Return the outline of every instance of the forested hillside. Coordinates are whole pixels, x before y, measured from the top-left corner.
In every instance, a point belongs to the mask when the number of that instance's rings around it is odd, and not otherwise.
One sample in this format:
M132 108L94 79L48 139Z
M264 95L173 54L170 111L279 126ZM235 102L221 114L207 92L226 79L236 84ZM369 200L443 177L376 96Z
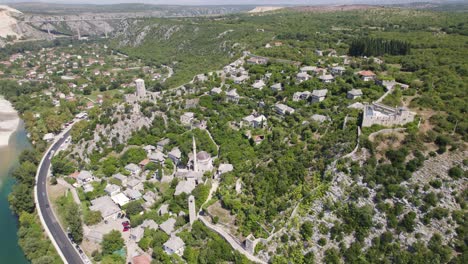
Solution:
M401 43L403 56L384 55L384 60L402 69L403 73L395 73L396 80L411 84L423 94L411 103L425 107L443 108L447 105L451 122L441 118L440 114L434 116L433 120L448 129L456 128L462 135L466 135L467 123L460 115L465 112L463 103L457 100L466 96L467 88L462 79L467 77L468 70L467 61L462 59L467 53L464 25L467 18L467 13L449 13L399 9L368 9L370 10L324 13L313 13L290 11L261 15L234 15L216 18L166 19L148 19L129 22L122 29L114 43L114 47L123 52L141 59L149 63L162 63L174 66L175 74L165 85L171 87L188 82L196 74L216 70L241 55L241 51L248 50L257 55L287 59L309 64L318 59L315 50L323 50L326 54L331 50L336 50L338 54L347 54L352 43L370 37L391 43ZM270 49L264 47L268 42L281 41L284 45ZM364 55L379 55L386 52L378 52ZM378 65L369 65L370 69L375 69ZM446 104L447 99L453 100L452 104ZM406 57L409 49L412 53Z
M413 10L372 8L367 10L320 13L285 11L259 15L233 15L221 18L175 19L166 20L150 19L128 22L113 44L115 49L149 63L164 63L174 68L176 74L165 85L170 88L189 82L195 74L217 70L241 56L242 51L270 58L266 66L250 65L245 68L258 80L268 73L272 74L270 84L274 81L286 84L284 93L252 91L251 87L232 84L244 97L254 101L243 107L227 105L211 99L201 100L202 109L195 112L210 119L210 129L221 150L221 158L234 164L237 173L225 176L217 195L224 209L235 215L236 230L244 237L251 233L258 237L266 238L271 230L288 229L272 242L258 245L256 251L279 263L312 263L316 253L318 260L328 263L374 263L379 262L422 263L429 259L437 259L435 263L462 263L466 255L466 235L465 192L454 191L449 194L446 188L459 188L464 181L461 166L467 162L454 154L465 150L468 137L468 120L466 110L468 63L466 59L468 52L465 24L467 13L449 13ZM354 145L356 126L360 117L357 111L348 110L341 94L354 87L360 87L366 94L366 102L377 99L383 92L382 87L360 81L356 73L360 70L375 71L381 80L394 80L409 85L410 89L396 91L385 99L385 103L409 107L418 114L416 121L405 127L406 131L401 137L369 136L383 127L364 128L360 144L367 151L354 160L344 159L335 164L336 158L351 151ZM268 107L279 101L288 102L295 91L326 88L332 93L323 103L304 106L298 103L288 103L301 111L281 119L269 118L273 127L267 134L265 142L257 146L229 127L228 120L249 114L257 103L267 105L261 112L269 117L274 115ZM327 85L314 80L292 85L297 63L325 68L342 62L341 55L353 55L347 72L336 82ZM452 155L457 157L451 170L459 172L455 178L444 171L428 184L416 172L432 164L444 163L444 159L454 159ZM323 113L333 119L329 127L310 125L304 120L314 113ZM449 236L430 231L425 235L414 230L431 226L432 221L438 221ZM246 186L243 195L236 194L232 187L238 176ZM441 199L447 194L457 202L443 208L434 199ZM288 219L297 203L301 217ZM349 116L357 123L343 125ZM214 87L214 83L207 83L207 89ZM411 261L412 254L416 254L415 261ZM327 170L336 165L336 171Z

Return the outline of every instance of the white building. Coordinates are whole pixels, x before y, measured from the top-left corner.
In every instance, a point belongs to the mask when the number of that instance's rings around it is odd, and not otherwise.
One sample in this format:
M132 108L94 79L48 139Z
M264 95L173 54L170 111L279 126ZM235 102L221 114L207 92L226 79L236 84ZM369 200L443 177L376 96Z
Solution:
M127 188L134 190L141 190L143 189L143 185L142 181L134 178L130 180L127 183Z
M217 95L221 94L222 90L222 89L218 87L215 87L211 89L210 92L211 95Z
M164 232L169 235L174 231L176 220L173 218L169 218L160 225L159 226L160 229Z
M232 81L233 80L235 84L240 84L244 82L249 79L249 75L239 75L241 76L236 76L232 77Z
M160 151L159 150L154 152L149 155L148 154L148 158L151 162L156 163L160 163L160 164L164 163L165 159L166 159L166 155Z
M262 80L258 80L251 86L254 88L259 90L263 89L263 88L265 85L264 81Z
M150 219L145 219L141 225L140 226L144 228L147 228L151 230L156 230L160 227L159 226L154 220Z
M312 77L306 72L301 72L297 74L296 77L297 82L301 83L301 82L309 80Z
M180 162L182 153L178 147L174 147L168 154L168 156L173 162L176 165Z
M141 225L131 229L130 232L130 236L129 234L130 239L135 240L133 241L138 242L143 238L144 234L144 229Z
M328 90L326 89L323 89L319 90L313 90L312 95L312 103L324 101L328 92Z
M166 253L170 255L172 254L176 254L180 256L182 256L185 248L185 244L182 239L174 235L175 236L171 236L171 237L167 242L163 244L163 248Z
M331 68L331 73L336 76L337 75L342 75L344 74L346 70L345 67L341 66L336 66Z
M49 142L53 141L55 139L55 135L52 133L48 133L43 136L43 140Z
M363 94L361 90L359 89L353 89L347 92L347 98L350 99L355 99L361 97Z
M319 75L319 79L324 83L332 83L334 80L334 76L330 74L324 74L320 76Z
M230 102L238 103L240 98L239 94L238 94L236 89L231 89L233 90L229 90L226 94L226 100Z
M128 171L134 176L138 175L141 171L141 168L137 165L133 163L132 163L125 165L125 169Z
M91 183L87 183L82 186L83 190L84 193L88 193L94 191L94 188L92 184Z
M137 200L143 197L142 196L142 195L138 190L128 189L124 191L124 194L131 200Z
M310 97L311 93L309 91L305 91L303 92L295 92L293 95L293 101L297 102L298 101L302 100L306 100Z
M270 87L273 91L277 91L278 92L283 90L282 84L280 83L276 83L274 84Z
M102 196L91 201L92 205L88 208L92 211L100 211L103 219L116 218L118 213L121 211L120 209L113 201L109 196Z
M84 170L82 171L80 171L80 172L76 178L77 182L79 185L83 185L90 182L94 181L94 177L91 172Z
M105 186L105 191L108 195L112 196L115 195L119 193L121 189L120 186L113 184L107 184L106 188Z
M118 174L114 174L112 177L115 179L120 181L123 187L124 185L124 188L127 184L127 181L128 177L120 173L116 173Z
M254 128L265 128L267 125L267 118L263 115L261 115L257 116L252 114L252 115L247 116L242 119L242 123L248 126L250 126Z
M122 193L119 193L111 197L112 201L116 204L120 206L123 206L129 202L130 200L126 195Z
M198 171L203 173L207 171L212 171L213 168L212 159L211 155L205 151L200 151L202 152L198 152L196 156L197 157L196 160L198 168Z
M216 175L218 177L222 175L223 174L233 171L234 169L232 164L223 163L219 165Z
M280 103L276 103L278 104L275 104L274 109L277 113L281 115L285 115L287 113L292 114L296 111L294 109L286 105Z

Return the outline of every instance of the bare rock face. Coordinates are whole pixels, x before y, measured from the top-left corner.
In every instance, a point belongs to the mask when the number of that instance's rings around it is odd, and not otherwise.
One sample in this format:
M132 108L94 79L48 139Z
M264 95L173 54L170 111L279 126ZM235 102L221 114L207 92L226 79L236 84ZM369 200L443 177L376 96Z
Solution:
M113 120L117 120L115 123L106 125L97 125L94 131L94 135L92 140L80 142L80 144L74 145L73 153L86 161L88 160L87 153L93 153L93 151L102 151L101 145L111 147L113 142L120 144L127 142L134 132L146 127L150 127L156 115L156 113L149 117L145 116L141 111L141 106L137 103L132 106L130 113L125 114L125 107L123 104L115 106L112 117Z
M22 37L21 31L18 27L18 21L24 15L19 11L4 5L0 5L0 38L5 39L18 39ZM6 40L2 41L6 43Z
M123 32L132 31L134 23L138 24L138 19L151 17L185 17L219 15L247 11L245 7L225 6L215 6L211 7L191 6L186 7L176 6L136 5L77 5L72 6L66 5L43 3L14 3L15 9L8 6L0 5L0 47L18 40L45 39L51 39L57 36L85 37L90 36L107 36L116 32ZM147 26L137 32L130 32L131 38L125 38L133 43L120 43L124 45L130 44L134 46L140 45L148 34L155 28L160 34L163 30L162 38L166 40L181 29L175 25L169 28L157 25Z
M23 22L25 17L23 13L17 10L4 5L0 5L0 48L7 44L18 40L33 39L45 39L48 35L30 25Z

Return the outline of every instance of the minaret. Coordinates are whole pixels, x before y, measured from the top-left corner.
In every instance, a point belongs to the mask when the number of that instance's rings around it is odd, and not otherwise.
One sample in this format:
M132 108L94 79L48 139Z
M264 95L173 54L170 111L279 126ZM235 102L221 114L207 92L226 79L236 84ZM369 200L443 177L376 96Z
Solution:
M196 148L196 144L194 136L192 136L193 142L193 170L196 172L198 172L197 154Z

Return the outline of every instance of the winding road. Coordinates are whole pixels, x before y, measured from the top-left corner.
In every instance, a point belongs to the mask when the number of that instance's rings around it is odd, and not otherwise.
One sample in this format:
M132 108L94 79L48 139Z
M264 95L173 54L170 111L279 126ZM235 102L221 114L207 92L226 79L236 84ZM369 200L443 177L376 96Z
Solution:
M34 191L36 206L41 222L58 253L61 257L64 263L80 264L84 262L65 232L61 227L50 205L47 192L47 178L51 163L50 157L53 155L52 151L56 152L66 140L70 133L71 125L69 128L65 129L56 139L44 155L38 167L36 178L36 182L35 193Z

